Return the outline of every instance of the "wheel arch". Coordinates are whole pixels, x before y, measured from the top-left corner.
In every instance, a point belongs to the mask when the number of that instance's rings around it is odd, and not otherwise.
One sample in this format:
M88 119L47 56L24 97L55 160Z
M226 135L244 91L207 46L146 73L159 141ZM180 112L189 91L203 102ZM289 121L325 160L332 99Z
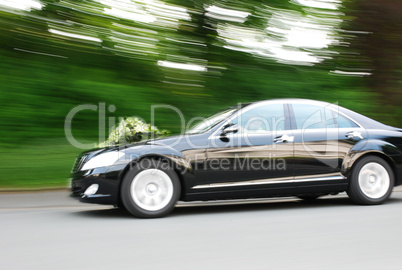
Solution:
M398 174L396 165L393 159L387 155L385 153L378 150L368 150L363 152L357 153L353 156L349 162L348 166L346 168L344 175L349 178L350 175L355 165L362 159L368 156L376 156L382 159L387 162L390 166L394 175L395 181L394 180L394 184L396 187L398 180Z
M118 179L119 177L118 196L118 205L122 205L121 198L121 191L122 183L126 174L127 174L130 169L143 160L148 159L164 161L168 162L171 166L178 177L181 185L181 190L180 199L183 198L185 189L185 184L184 180L183 173L192 169L184 165L187 163L183 157L171 156L155 153L149 153L138 157L134 159L129 163L126 166L120 173Z

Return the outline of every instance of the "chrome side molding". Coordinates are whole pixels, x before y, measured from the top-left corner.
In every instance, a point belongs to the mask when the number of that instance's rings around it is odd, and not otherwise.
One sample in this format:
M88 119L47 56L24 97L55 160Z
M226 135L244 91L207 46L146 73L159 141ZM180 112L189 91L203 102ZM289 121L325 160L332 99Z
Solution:
M257 185L276 184L285 183L289 183L308 182L323 181L327 181L346 180L346 177L345 177L341 175L334 175L330 176L319 177L307 178L295 178L297 179L291 178L293 179L285 178L276 178L266 179L252 180L237 182L216 183L212 184L202 185L198 185L191 188L193 189L217 188L226 187L244 186Z

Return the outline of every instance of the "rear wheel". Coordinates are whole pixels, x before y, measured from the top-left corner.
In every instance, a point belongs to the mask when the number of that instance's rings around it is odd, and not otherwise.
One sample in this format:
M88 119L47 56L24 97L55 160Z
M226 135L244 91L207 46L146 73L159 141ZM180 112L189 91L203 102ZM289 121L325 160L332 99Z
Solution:
M381 158L374 156L367 156L358 161L352 170L348 191L347 192L349 196L355 203L369 205L381 204L388 199L392 191L394 184L394 177L393 172L389 164Z
M177 175L170 167L167 163L160 160L146 160L137 164L128 172L124 178L121 189L121 196L123 204L128 211L136 217L147 218L152 218L161 217L166 215L173 210L175 205L179 198L180 194L180 182Z

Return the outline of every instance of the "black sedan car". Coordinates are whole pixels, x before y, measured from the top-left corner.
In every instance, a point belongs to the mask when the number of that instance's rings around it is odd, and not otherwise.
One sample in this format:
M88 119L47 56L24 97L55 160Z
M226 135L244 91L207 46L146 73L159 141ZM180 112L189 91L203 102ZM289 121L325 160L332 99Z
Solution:
M229 108L204 120L182 135L163 138L84 152L78 157L73 169L72 178L72 196L78 198L82 202L123 206L133 215L144 218L164 216L172 211L177 201L216 200L275 197L280 196L295 196L309 201L323 195L334 194L346 191L354 203L370 205L383 203L390 195L394 186L402 184L402 129L391 127L349 110L333 104L318 101L298 99L279 99L262 101Z

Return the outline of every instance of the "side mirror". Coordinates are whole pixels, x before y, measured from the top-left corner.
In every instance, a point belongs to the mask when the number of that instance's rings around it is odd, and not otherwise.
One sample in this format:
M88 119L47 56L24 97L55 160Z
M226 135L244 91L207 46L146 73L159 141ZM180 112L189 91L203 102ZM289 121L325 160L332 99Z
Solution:
M235 124L230 124L232 125L227 125L227 126L223 128L221 135L221 136L225 136L230 133L237 133L239 129L239 126Z

